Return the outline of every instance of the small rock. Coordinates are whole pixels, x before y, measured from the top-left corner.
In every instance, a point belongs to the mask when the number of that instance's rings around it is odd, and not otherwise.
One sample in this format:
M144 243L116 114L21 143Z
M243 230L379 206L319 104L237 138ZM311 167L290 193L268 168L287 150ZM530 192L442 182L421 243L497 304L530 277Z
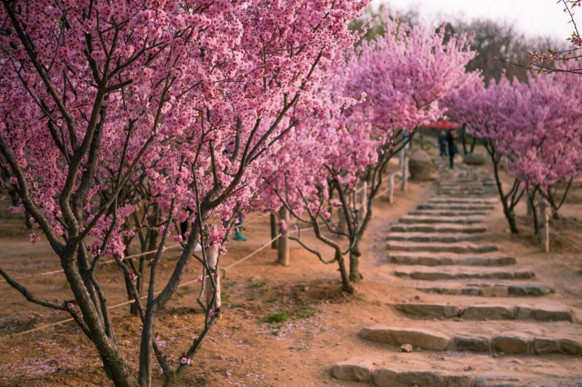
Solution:
M476 153L471 153L464 155L463 162L469 165L484 165L486 161L486 159L484 155Z
M404 352L409 353L413 351L413 346L410 344L404 344L400 346L401 353L402 352Z
M464 371L471 371L475 369L471 366L468 366L464 368Z
M436 168L430 156L425 151L419 150L415 150L410 157L409 165L410 175L411 179L420 181L433 180L436 178Z

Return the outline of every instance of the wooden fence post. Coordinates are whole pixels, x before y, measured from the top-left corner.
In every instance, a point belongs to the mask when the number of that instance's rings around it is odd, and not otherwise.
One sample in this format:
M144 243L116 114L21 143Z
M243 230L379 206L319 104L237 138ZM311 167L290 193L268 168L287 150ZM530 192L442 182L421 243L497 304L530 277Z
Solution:
M409 170L408 167L408 158L405 153L403 149L401 155L400 161L401 160L401 191L404 192L407 190L407 183Z
M287 235L289 223L289 212L286 207L281 207L279 214L279 230L282 235L281 236L278 241L278 256L277 263L286 266L290 266L289 247L289 242L287 238Z
M360 217L361 217L360 221L364 221L363 220L365 216L367 204L367 183L368 182L364 181L361 188L360 193Z
M542 223L542 227L540 229L541 236L540 239L542 243L545 252L548 253L550 252L550 207L548 202L544 199L542 199L539 206L540 210L540 218Z
M393 173L392 172L389 176L388 181L388 201L389 203L393 203L394 201L394 178L395 174Z

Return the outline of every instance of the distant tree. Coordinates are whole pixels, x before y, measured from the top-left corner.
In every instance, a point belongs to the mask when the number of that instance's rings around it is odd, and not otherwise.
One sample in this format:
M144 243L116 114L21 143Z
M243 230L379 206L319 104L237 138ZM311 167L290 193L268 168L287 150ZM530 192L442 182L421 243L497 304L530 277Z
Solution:
M526 81L532 62L531 51L545 51L552 47L558 47L559 43L548 38L527 38L522 34L515 31L512 26L485 19L468 22L458 21L452 23L452 28L454 32L473 36L472 49L478 53L468 66L468 71L480 70L483 74L485 83L489 84L492 79L498 82L504 74L509 79L517 78L521 82Z

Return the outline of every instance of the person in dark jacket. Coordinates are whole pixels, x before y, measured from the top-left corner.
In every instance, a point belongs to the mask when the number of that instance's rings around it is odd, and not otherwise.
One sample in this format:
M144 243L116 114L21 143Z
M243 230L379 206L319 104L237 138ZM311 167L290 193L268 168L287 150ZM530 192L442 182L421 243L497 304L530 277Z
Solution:
M440 151L440 155L441 157L445 157L447 154L446 147L447 149L447 136L445 131L443 130L442 130L438 138L439 147Z
M456 154L457 153L458 153L457 147L453 131L448 131L446 135L446 142L447 140L449 158L450 168L453 169L454 167L454 158Z

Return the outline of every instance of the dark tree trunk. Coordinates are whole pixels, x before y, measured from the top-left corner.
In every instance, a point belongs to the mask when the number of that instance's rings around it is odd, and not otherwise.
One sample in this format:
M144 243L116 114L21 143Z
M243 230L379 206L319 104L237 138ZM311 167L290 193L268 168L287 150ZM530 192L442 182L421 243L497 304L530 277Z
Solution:
M361 281L363 277L359 270L359 261L361 254L359 249L358 242L356 241L353 248L350 249L349 257L350 271L350 281L355 283Z
M354 293L354 288L350 281L345 265L343 257L340 250L336 250L335 254L335 258L338 264L339 269L342 282L342 289L346 292L352 294Z
M277 224L276 215L272 213L270 215L270 227L271 239L275 238L277 234ZM271 248L274 249L278 249L278 241L274 239L271 243Z

